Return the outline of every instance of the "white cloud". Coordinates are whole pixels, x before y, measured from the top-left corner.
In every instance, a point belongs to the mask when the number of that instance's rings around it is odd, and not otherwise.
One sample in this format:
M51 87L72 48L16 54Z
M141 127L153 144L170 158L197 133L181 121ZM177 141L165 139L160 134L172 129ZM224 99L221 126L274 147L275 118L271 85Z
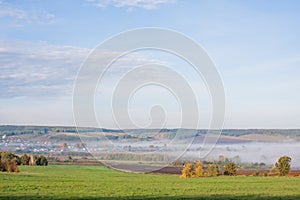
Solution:
M71 46L66 46L52 45L46 42L42 41L31 42L19 40L0 40L0 98L7 98L23 96L33 96L38 97L46 95L49 96L71 96L74 80L81 65L90 52L90 49ZM117 80L123 74L127 72L134 66L152 63L168 65L168 63L148 57L147 54L135 52L118 59L114 65L109 67L109 69L105 75L105 80L108 80L110 86L112 80ZM87 74L85 78L91 79L90 78L98 75L94 73L100 66L101 60L94 65L95 69L89 74ZM154 76L161 77L160 72L143 73L149 76ZM115 55L117 52L101 52L108 56ZM138 76L137 78L146 78Z
M0 9L0 18L6 17L10 17L20 19L26 19L28 18L28 14L24 11L19 9L7 8L4 8Z
M7 2L0 2L1 5L0 10L0 18L4 19L4 18L8 20L9 27L18 28L24 27L27 24L51 24L56 23L58 19L57 18L54 14L46 12L47 11L39 11L35 10L34 12L31 10L26 10L19 8L14 7L14 6Z
M126 7L130 10L132 10L134 8L141 8L149 10L154 9L156 9L159 4L173 3L177 0L86 0L90 3L98 7L103 8L110 6L113 6L118 8L122 7Z
M0 79L0 97L7 98L21 96L33 96L54 95L69 94L72 90L72 83L81 63L89 52L89 49L67 46L61 46L51 45L46 42L28 42L17 40L12 40L8 41L0 41L1 46L0 51L0 72L1 70Z

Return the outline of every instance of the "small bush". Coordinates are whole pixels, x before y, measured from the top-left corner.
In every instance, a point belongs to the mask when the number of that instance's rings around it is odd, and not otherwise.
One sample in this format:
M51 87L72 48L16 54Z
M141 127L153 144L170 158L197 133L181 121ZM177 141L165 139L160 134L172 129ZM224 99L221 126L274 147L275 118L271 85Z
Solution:
M253 176L259 176L259 170L258 172L257 170L253 172Z
M42 166L46 166L48 165L48 161L46 157L42 155L38 156L39 155L30 155L29 165Z
M231 162L229 163L225 166L225 168L224 175L235 176L237 173L237 165L236 167L235 163Z
M42 166L47 166L48 164L48 162L45 156L41 155L39 158L39 165Z
M16 162L17 165L20 165L21 162L20 157L12 153L8 152L0 152L0 160L3 161L12 161Z
M14 161L10 161L4 160L6 161L1 161L0 164L0 171L4 172L8 171L6 172L13 172L18 173L19 171L18 166L17 168L17 163Z
M279 173L278 169L275 167L274 167L269 171L269 175L272 175L270 176L274 175L278 175Z
M23 154L25 155L21 156L21 164L24 165L29 165L30 158L27 154Z
M206 176L214 177L219 175L219 167L218 166L214 164L210 164L208 167L207 171L206 172Z

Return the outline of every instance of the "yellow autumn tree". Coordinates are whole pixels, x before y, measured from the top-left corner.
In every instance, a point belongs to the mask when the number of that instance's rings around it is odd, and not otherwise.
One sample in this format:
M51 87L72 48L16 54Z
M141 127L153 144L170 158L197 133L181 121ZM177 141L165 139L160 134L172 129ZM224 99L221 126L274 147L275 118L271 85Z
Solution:
M219 174L219 167L218 166L214 164L210 164L208 167L206 174L206 176L211 176L212 177L220 175Z
M189 162L185 164L182 170L182 173L181 178L190 178L194 176L194 168L193 163Z
M198 161L196 164L196 166L194 172L194 176L197 177L202 177L203 175L203 166L202 162Z

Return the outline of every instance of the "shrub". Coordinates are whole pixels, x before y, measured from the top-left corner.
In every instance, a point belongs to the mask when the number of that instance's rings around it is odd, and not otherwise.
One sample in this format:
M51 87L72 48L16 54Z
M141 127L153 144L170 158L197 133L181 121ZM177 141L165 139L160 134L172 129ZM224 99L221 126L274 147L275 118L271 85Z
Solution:
M278 169L274 166L274 168L273 166L271 170L270 168L269 175L278 175L279 173Z
M208 176L214 176L212 177L217 176L219 175L219 167L218 166L214 164L210 164L208 167L206 174Z
M10 172L14 172L18 173L19 171L18 166L17 168L17 163L14 161L7 161L7 171Z
M42 166L47 166L48 164L48 162L45 156L41 155L39 158L39 165Z
M41 155L42 156L35 155L31 155L30 158L29 165L43 166L47 166L48 164L47 158L45 156Z
M224 176L225 175L234 176L236 175L237 167L235 164L236 163L231 162L229 163L225 166Z
M15 173L19 172L19 170L15 161L11 161L5 160L3 161L1 161L0 164L0 171L5 172L5 171L10 172L17 172Z
M15 161L18 166L21 162L20 159L20 157L12 153L8 152L1 152L0 155L0 160L3 161Z
M6 161L0 161L0 171L2 172L6 171L7 167L6 166Z
M29 165L30 158L27 154L23 154L25 155L21 156L21 164L24 165Z
M259 170L258 172L257 170L253 172L253 176L259 176Z

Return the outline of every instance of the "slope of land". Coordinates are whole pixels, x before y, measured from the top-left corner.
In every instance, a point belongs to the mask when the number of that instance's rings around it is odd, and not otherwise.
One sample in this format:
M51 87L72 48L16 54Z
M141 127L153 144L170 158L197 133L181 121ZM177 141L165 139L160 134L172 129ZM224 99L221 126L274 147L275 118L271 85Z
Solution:
M53 166L44 167L20 166L21 173L15 174L0 173L0 199L300 199L300 193L299 186L300 184L300 178L294 177L223 177L182 179L175 175L136 174L114 171L102 166Z
M4 125L0 125L0 137L14 137L29 141L42 141L55 142L64 141L79 142L81 137L83 137L92 140L96 140L104 136L111 140L127 139L142 140L150 140L173 139L178 130L184 131L183 137L189 138L194 137L201 142L208 131L204 129L195 130L191 129L165 129L160 130L152 129L135 129L119 130L99 128L84 128L53 126L22 126ZM300 141L300 129L224 129L219 139L225 143L235 143L251 141L267 141L278 142L291 140ZM80 137L77 133L78 130Z

